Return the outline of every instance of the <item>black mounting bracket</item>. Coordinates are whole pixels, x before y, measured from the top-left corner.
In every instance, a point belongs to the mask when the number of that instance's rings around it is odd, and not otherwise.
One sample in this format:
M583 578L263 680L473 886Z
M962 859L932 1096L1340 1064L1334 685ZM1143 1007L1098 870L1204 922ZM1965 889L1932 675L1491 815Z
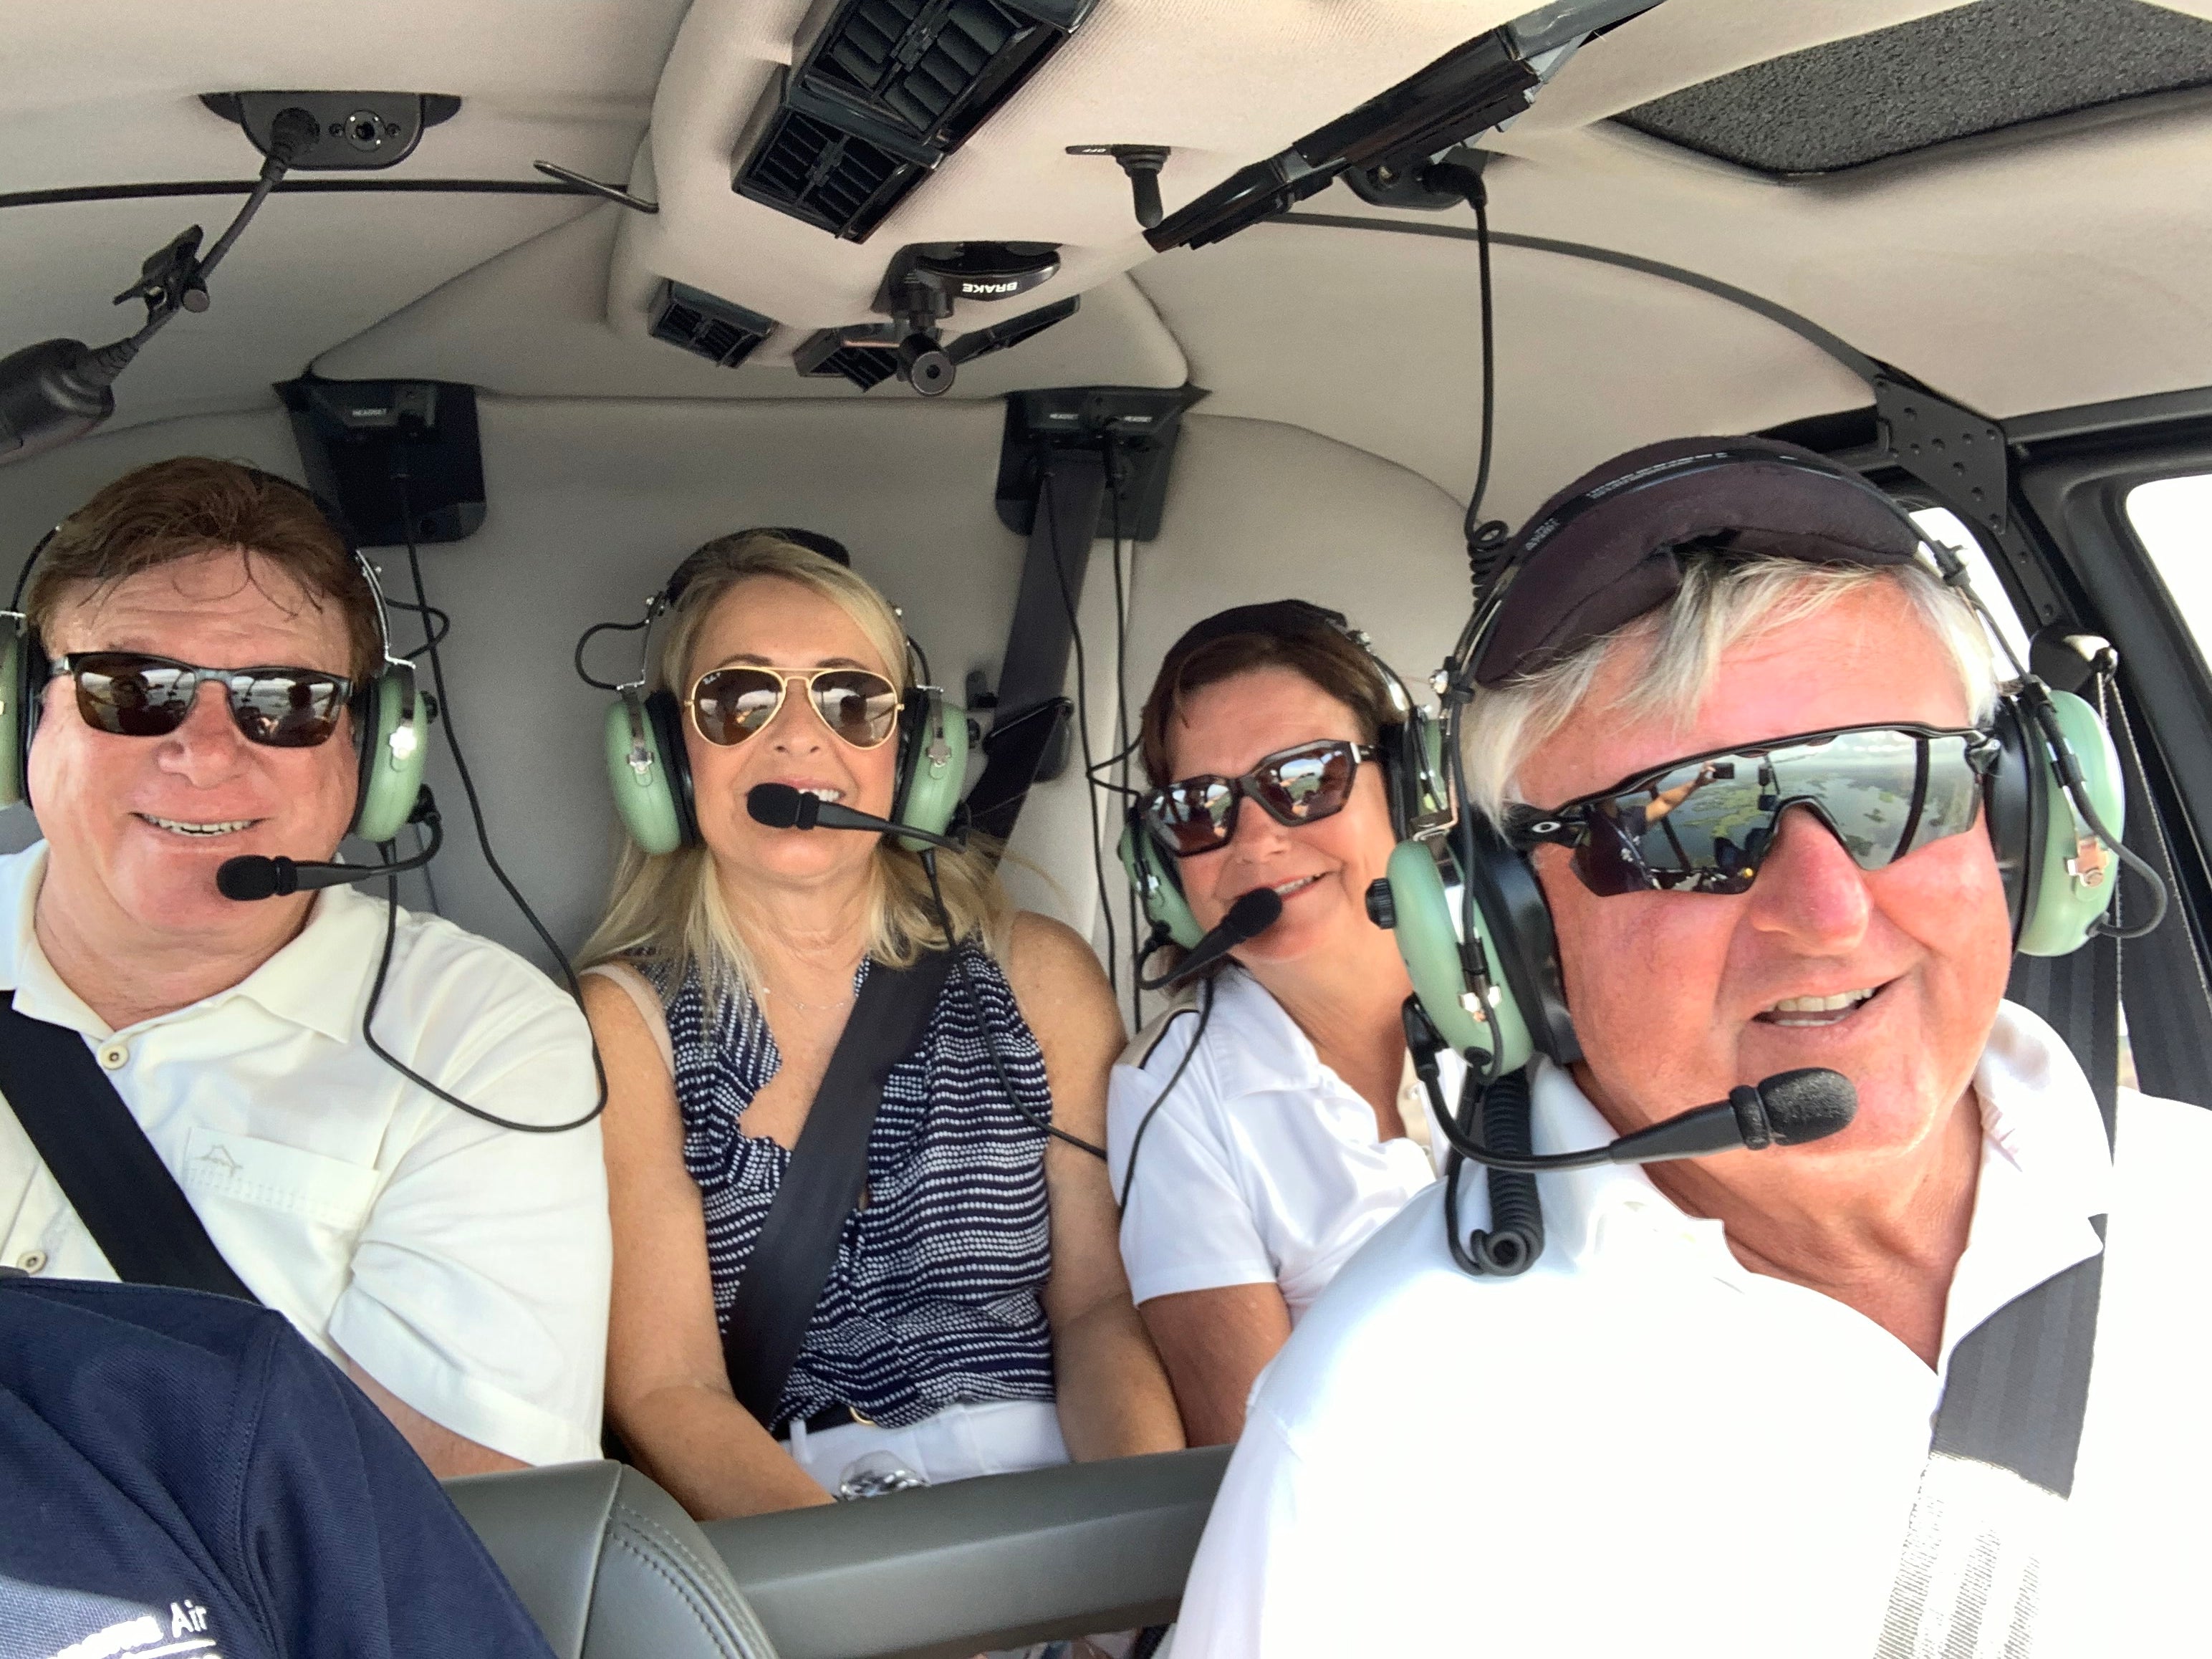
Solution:
M486 503L474 387L466 384L429 381L337 381L308 376L273 387L289 412L309 486L336 507L357 546L394 546L407 539L396 478L404 476L415 539L422 544L449 543L471 536L485 520Z
M1140 229L1149 231L1158 227L1164 215L1158 179L1171 149L1169 146L1146 144L1097 144L1068 146L1066 153L1072 155L1105 155L1115 160L1131 183L1134 216Z
M2062 621L2069 611L2012 507L2013 457L1998 423L1890 371L1876 375L1872 382L1881 442L1890 462L1917 481L1936 503L1950 510L1988 548L2008 585L2027 601L2029 633Z
M458 96L416 93L332 91L241 92L202 94L201 102L214 113L240 125L263 155L271 155L277 118L288 110L303 110L314 124L316 137L286 157L292 170L373 170L392 167L413 152L425 130L450 118L461 106Z

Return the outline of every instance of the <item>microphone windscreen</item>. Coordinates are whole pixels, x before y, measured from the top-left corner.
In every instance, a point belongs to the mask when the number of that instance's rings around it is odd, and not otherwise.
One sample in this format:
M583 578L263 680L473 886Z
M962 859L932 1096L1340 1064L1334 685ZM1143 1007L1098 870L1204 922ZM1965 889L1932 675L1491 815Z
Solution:
M1854 1119L1857 1103L1855 1085L1840 1073L1823 1068L1801 1068L1771 1076L1756 1085L1773 1140L1777 1145L1800 1145L1826 1138L1844 1129Z
M1235 934L1239 943L1255 939L1274 924L1282 914L1283 903L1279 896L1271 888L1261 887L1244 893L1231 904L1223 920L1222 928Z
M801 804L805 798L797 788L785 784L763 783L751 787L746 797L747 811L753 820L769 827L785 829L800 827Z
M272 858L250 855L231 858L217 867L216 882L219 892L228 899L242 902L263 900L278 894L280 867Z

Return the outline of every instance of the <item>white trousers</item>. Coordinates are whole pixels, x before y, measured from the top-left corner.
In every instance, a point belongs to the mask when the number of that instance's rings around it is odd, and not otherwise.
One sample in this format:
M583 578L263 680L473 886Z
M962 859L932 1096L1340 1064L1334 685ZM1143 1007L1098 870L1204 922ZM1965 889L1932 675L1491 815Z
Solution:
M933 1486L989 1474L1009 1474L1065 1464L1070 1461L1054 1404L1037 1401L1004 1401L950 1407L918 1423L896 1429L854 1423L809 1435L803 1423L792 1424L787 1450L805 1471L834 1495L854 1474L900 1467Z

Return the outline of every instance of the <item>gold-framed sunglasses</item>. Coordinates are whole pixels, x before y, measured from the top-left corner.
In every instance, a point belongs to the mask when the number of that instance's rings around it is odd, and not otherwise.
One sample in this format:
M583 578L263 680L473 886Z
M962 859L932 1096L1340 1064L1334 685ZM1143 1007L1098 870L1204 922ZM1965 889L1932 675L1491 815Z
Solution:
M898 688L884 677L870 671L839 667L811 671L749 665L727 665L708 670L695 681L685 701L700 736L717 746L735 746L758 732L775 720L793 681L802 683L807 700L831 733L851 748L865 750L878 747L896 732L902 698Z

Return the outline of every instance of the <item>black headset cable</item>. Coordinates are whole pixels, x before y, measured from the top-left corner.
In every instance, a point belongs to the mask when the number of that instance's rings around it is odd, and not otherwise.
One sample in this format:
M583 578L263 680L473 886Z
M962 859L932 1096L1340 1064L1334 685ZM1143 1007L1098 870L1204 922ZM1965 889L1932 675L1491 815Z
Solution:
M1044 1133L1105 1162L1108 1155L1105 1150L1058 1127L1029 1107L1016 1092L980 994L973 981L942 895L934 849L925 848L919 854L928 881L933 908L965 997L981 1030L1000 1085L1012 1109Z
M557 1133L584 1127L602 1115L608 1103L609 1082L596 1039L586 1027L598 1092L596 1102L587 1113L565 1122L545 1124L508 1120L470 1103L413 1070L377 1042L371 1024L380 1005L395 945L399 884L396 874L386 877L387 916L383 949L362 1021L363 1040L373 1053L420 1088L467 1115L501 1127L527 1133ZM498 861L491 846L481 803L456 735L442 675L438 635L426 640L441 722L469 806L478 842L487 864L554 958L569 994L581 1006L583 994L574 967ZM424 587L404 459L397 455L393 474L410 575L418 613L427 617L431 611ZM386 842L379 848L387 863L392 862L393 845Z

